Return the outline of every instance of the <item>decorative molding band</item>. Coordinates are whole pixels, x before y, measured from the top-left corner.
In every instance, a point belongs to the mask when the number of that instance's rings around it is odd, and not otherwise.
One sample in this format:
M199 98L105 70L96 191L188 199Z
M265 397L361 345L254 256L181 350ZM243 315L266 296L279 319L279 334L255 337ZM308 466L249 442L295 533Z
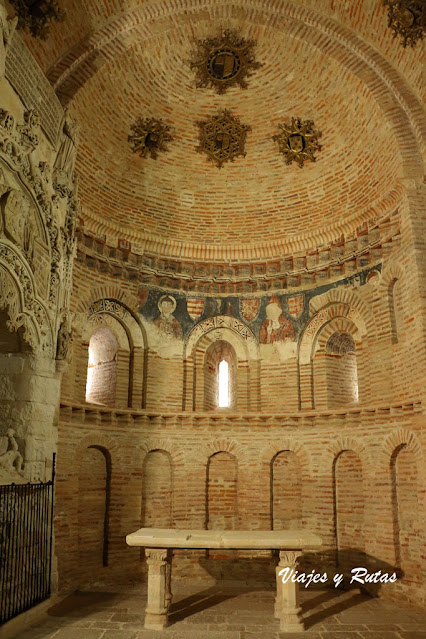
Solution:
M62 401L60 407L60 417L62 421L97 423L106 422L119 424L152 425L153 420L159 424L163 421L170 423L170 419L186 423L202 421L212 423L216 429L222 424L230 424L234 427L242 426L263 427L267 425L308 427L310 430L315 425L329 426L335 418L340 425L343 418L351 421L376 419L381 423L390 416L401 418L423 413L424 408L421 399L413 399L389 405L369 405L320 411L306 410L290 414L264 412L247 412L233 413L178 411L159 412L146 409L123 408L123 409Z
M236 260L225 263L166 259L149 253L134 253L130 244L118 241L119 247L108 246L105 236L97 237L84 232L83 227L78 230L78 242L77 261L89 268L116 278L131 280L148 286L206 294L245 294L283 290L308 289L347 277L355 276L360 271L378 265L400 239L399 216L396 214L371 227L366 224L353 234L337 242L322 246L314 250L275 260L243 262Z

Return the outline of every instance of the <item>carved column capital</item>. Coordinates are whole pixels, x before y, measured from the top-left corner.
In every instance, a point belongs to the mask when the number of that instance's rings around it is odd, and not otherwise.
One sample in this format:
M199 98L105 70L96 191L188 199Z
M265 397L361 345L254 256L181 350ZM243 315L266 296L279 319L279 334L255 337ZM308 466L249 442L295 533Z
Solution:
M171 549L161 549L147 548L145 551L146 559L148 566L156 567L157 566L159 567L168 561L166 560L171 558Z
M294 550L280 550L279 556L280 560L279 563L280 567L287 567L291 568L296 569L298 560L301 555L302 555L302 551Z

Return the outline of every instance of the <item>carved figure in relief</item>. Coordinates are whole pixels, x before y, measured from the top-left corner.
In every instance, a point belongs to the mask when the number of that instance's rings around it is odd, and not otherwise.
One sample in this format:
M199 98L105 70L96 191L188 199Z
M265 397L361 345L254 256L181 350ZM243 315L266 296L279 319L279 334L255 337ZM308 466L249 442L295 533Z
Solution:
M6 234L10 239L21 246L23 243L24 228L28 213L28 203L20 191L12 189L2 197L0 202L0 206Z
M18 445L14 436L15 432L13 428L9 428L7 432L8 442L8 450L4 454L0 455L0 465L7 470L11 471L15 471L22 475L23 456L19 452Z
M66 360L69 354L72 341L72 335L71 322L69 313L65 313L58 332L57 345L56 360Z
M34 244L36 232L33 223L28 199L20 192L20 191L12 189L0 198L0 214L3 224L0 223L0 230L3 226L6 236L22 248L25 255L29 262L32 263L34 255Z
M24 152L31 153L38 144L39 140L36 131L38 130L40 123L40 117L37 111L33 109L24 112L24 124L20 125L17 125L17 130L21 135L21 147Z
M176 299L169 295L162 295L158 302L158 307L160 311L160 316L155 319L153 323L164 335L170 336L176 338L182 338L182 329L180 323L173 315L173 313L176 307Z
M269 344L286 339L294 339L294 330L292 324L283 314L281 306L277 297L274 294L270 299L266 307L266 315L267 317L262 324L260 331L260 335L259 339L261 344Z
M69 117L66 111L64 116L61 141L55 161L54 166L54 182L55 188L63 198L69 193L72 188L72 183L77 149L79 138L79 128L75 122Z

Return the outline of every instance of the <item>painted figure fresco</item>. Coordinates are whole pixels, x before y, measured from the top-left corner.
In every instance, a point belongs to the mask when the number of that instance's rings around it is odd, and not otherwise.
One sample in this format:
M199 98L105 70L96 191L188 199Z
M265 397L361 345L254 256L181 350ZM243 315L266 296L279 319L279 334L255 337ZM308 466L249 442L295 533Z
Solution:
M158 307L161 315L154 320L154 325L165 335L182 339L182 329L180 323L173 315L173 313L176 307L176 299L170 295L162 295L158 302Z
M294 330L292 324L284 315L277 296L273 295L270 299L266 307L266 318L262 324L260 331L260 344L271 344L275 342L281 341L287 338L294 340Z

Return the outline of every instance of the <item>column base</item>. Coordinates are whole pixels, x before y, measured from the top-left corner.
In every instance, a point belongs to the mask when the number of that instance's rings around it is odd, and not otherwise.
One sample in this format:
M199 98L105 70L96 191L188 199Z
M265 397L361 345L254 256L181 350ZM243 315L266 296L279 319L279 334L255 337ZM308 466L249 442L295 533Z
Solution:
M147 613L146 611L145 616L144 628L152 630L157 630L161 631L169 625L168 620L168 616L167 612L163 614Z
M292 608L288 613L285 608L281 609L280 614L280 632L302 632L305 630L304 623L302 617L302 611L301 607L295 608L297 609Z

